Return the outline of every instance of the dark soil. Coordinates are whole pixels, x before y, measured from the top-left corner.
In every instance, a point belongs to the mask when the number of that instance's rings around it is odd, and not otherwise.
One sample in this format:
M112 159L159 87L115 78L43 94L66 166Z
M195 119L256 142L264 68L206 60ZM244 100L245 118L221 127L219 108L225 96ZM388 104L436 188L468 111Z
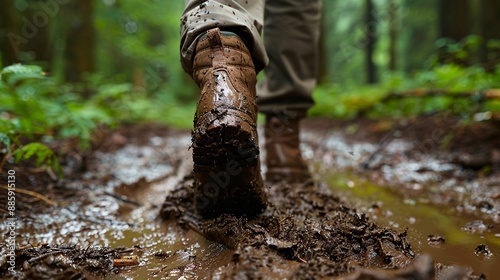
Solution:
M344 198L335 195L323 181L318 180L296 184L268 184L269 205L265 213L256 217L241 217L225 214L215 219L203 219L196 211L193 204L192 176L188 174L177 183L177 187L168 194L164 203L152 206L164 219L177 222L184 231L194 231L229 248L233 254L229 262L212 268L210 276L220 279L280 279L284 278L303 279L442 279L485 279L481 272L457 266L449 266L434 262L429 256L419 254L408 240L407 231L380 227L365 213L352 207ZM314 161L322 163L321 156L333 154L321 141L335 131L354 142L363 141L372 143L378 148L365 154L347 169L356 174L366 174L371 182L397 189L407 196L415 194L414 184L427 184L414 179L387 177L387 166L394 168L408 160L424 161L428 155L433 155L442 165L451 164L451 170L427 170L425 163L418 173L434 172L439 174L441 182L450 179L456 180L460 185L475 184L475 188L457 190L446 188L433 189L430 201L484 220L464 229L490 231L500 224L500 182L500 130L497 122L479 123L463 126L456 117L438 115L401 121L374 121L363 119L346 122L319 120L309 121L304 132L313 135L314 141L305 140L314 152ZM28 227L42 223L36 215L53 213L57 216L63 208L73 209L69 203L74 205L75 219L85 220L89 228L80 229L84 234L95 224L111 227L119 223L119 215L105 217L105 224L97 213L95 217L78 212L88 201L91 192L103 192L99 187L113 180L113 174L102 175L93 161L94 153L71 155L65 161L66 179L55 180L50 172L7 162L2 173L2 183L8 169L16 170L19 188L42 194L56 204L51 205L32 195L17 194L18 207L16 214ZM19 235L16 250L16 276L9 275L6 255L7 247L2 240L0 263L0 277L20 279L99 279L123 272L112 261L128 255L142 255L142 248L67 244L28 243ZM129 145L149 145L152 137L170 138L187 132L178 132L156 125L130 125L113 132L101 131L95 144L94 152L115 152ZM121 204L133 209L144 203L126 192L111 195ZM175 167L173 174L179 174L185 154L177 155L172 152L163 158ZM414 144L409 150L393 152L390 144L401 139ZM494 255L486 245L478 245L474 252L482 257ZM153 252L162 262L168 264L175 253ZM83 169L101 176L90 180L84 176ZM143 179L133 184L133 188L143 188L145 183ZM68 182L82 180L82 188L76 188ZM6 194L1 192L0 203L6 206ZM127 189L129 185L121 184L116 189ZM334 168L324 162L323 168ZM161 273L152 277L169 275Z
M225 214L213 220L203 220L197 216L192 201L191 180L187 179L180 188L174 191L167 199L162 210L162 217L167 218L176 218L184 226L194 228L209 238L235 249L233 257L234 268L223 272L224 277L236 278L243 275L251 279L265 278L273 269L274 264L278 264L284 259L299 262L289 270L287 277L302 279L318 277L332 277L352 272L358 267L363 267L393 269L407 266L415 255L406 238L406 233L380 228L368 221L367 217L347 207L325 187L311 182L302 184L275 184L269 190L270 204L265 213L254 218L241 217ZM420 279L428 279L431 275L416 275Z
M16 269L20 272L16 275L16 279L88 279L86 278L100 279L111 273L118 273L119 269L113 266L113 260L118 259L133 252L131 249L98 247L90 248L89 247L83 248L77 245L55 245L41 244L36 247L30 246L26 246L16 251L16 263L21 263L22 269ZM6 278L10 275L3 270L0 276Z

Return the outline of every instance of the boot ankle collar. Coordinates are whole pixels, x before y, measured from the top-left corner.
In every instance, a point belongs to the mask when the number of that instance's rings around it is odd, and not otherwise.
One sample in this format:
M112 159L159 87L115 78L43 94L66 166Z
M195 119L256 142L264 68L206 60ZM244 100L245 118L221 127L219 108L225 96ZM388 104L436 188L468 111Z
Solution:
M242 40L240 36L233 32L220 30L221 35L225 37L235 37L240 40ZM208 38L207 37L207 35L208 31L207 31L198 39L201 40Z

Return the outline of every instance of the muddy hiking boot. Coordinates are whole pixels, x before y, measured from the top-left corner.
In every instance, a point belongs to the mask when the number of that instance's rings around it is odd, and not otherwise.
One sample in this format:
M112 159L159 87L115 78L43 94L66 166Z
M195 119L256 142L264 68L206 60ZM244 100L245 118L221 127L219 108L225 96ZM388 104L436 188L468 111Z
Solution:
M304 182L310 180L311 178L308 168L301 155L300 149L299 126L300 118L291 118L281 113L276 115L266 115L265 128L265 146L267 154L266 159L267 170L266 175L266 180L270 182Z
M197 44L193 65L193 78L201 90L200 98L198 102L194 120L194 129L192 133L192 144L195 178L194 182L195 192L195 205L198 211L206 218L215 217L223 213L243 214L252 215L263 212L266 207L267 200L260 172L259 148L256 122L257 118L256 91L256 73L251 56L247 48L240 38L233 33L223 32L216 28L208 31L206 35L202 36Z

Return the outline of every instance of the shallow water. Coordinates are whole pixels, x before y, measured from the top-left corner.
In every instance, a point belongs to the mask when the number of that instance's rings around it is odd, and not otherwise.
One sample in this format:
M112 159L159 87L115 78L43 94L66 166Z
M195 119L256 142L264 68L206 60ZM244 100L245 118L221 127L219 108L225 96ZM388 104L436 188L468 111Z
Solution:
M408 236L413 249L419 254L430 254L434 260L446 265L458 265L470 267L477 273L484 273L488 279L494 279L500 272L500 228L487 222L475 222L479 218L456 213L451 207L431 204L425 194L406 196L398 191L393 191L388 188L374 185L365 178L346 172L340 174L331 174L326 178L332 190L360 211L365 213L381 227L391 227L401 231L408 228ZM474 250L481 244L487 245L491 252L492 256L476 255ZM430 235L441 236L445 239L444 243L428 241ZM493 225L491 229L488 225Z
M87 190L88 195L71 199L49 213L32 215L31 219L23 222L19 229L20 237L18 241L20 245L48 242L53 244L74 243L84 246L137 247L132 254L139 255L140 266L121 269L119 274L110 276L109 279L137 279L166 277L192 279L214 273L220 267L230 263L233 251L222 245L207 240L193 230L186 231L180 228L175 221L165 222L158 219L159 208L168 192L174 188L191 169L190 153L187 149L190 142L189 134L165 139L154 137L148 147L129 146L114 153L98 154L96 160L96 171L84 175L81 181L70 183L68 187ZM438 262L451 265L456 264L472 267L476 273L483 273L491 280L500 272L500 229L496 226L488 228L488 221L484 221L485 226L478 222L474 227L466 226L479 218L456 213L453 207L433 204L433 183L425 183L453 167L438 164L431 158L426 161L427 170L440 169L435 172L424 173L410 161L384 171L390 176L395 176L393 180L420 180L418 184L406 184L404 191L396 191L390 188L373 184L369 172L362 176L351 171L376 149L370 143L359 143L351 144L341 137L335 136L324 139L324 149L314 148L306 143L315 141L321 145L322 138L306 133L303 147L306 157L318 164L317 179L328 183L335 192L350 205L369 215L370 219L382 226L392 227L399 231L408 228L408 235L413 248L419 254L429 254ZM477 256L474 249L481 244L487 245L493 256ZM442 236L446 241L441 244L428 243L428 235ZM394 152L411 147L402 142L397 142L388 148Z
M480 220L490 216L475 206L469 206L465 199L472 194L488 196L487 190L478 191L477 183L464 182L461 167L440 161L434 154L418 154L411 157L407 154L415 148L414 144L403 139L395 139L389 142L383 150L377 150L376 144L359 141L351 141L340 131L327 131L320 137L313 131L302 135L305 155L316 164L314 168L317 180L327 182L333 191L353 207L366 214L380 226L393 228L399 231L408 230L408 236L413 249L419 254L430 254L434 260L446 265L459 265L473 268L476 274L483 273L490 279L494 279L500 272L500 228L493 214L490 220ZM361 166L375 152L371 166L377 166L377 172L361 171ZM475 254L476 249L481 244L487 245L492 255ZM430 235L444 237L444 242L432 242L428 241ZM475 209L464 209L470 211L456 212L459 204ZM374 182L391 182L391 186L379 185ZM475 213L479 216L472 215L465 212Z

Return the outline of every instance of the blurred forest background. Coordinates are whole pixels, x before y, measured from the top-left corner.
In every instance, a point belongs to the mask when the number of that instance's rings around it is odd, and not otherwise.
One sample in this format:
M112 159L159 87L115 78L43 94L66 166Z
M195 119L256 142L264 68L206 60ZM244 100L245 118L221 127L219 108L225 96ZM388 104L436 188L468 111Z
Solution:
M55 139L75 136L83 147L89 147L93 129L101 125L114 126L124 122L156 121L176 127L190 128L198 93L191 80L182 70L179 61L179 20L185 1L135 0L2 0L0 12L0 67L2 74L0 85L0 141L5 147L3 153L16 154L18 159L26 158ZM411 115L448 110L470 119L479 116L490 116L500 112L500 106L494 89L500 88L500 0L370 0L336 1L324 0L319 84L313 95L318 104L309 111L310 115L343 118L365 115L370 117ZM28 148L18 141L26 137L40 144ZM43 161L51 158L48 149L39 159Z

